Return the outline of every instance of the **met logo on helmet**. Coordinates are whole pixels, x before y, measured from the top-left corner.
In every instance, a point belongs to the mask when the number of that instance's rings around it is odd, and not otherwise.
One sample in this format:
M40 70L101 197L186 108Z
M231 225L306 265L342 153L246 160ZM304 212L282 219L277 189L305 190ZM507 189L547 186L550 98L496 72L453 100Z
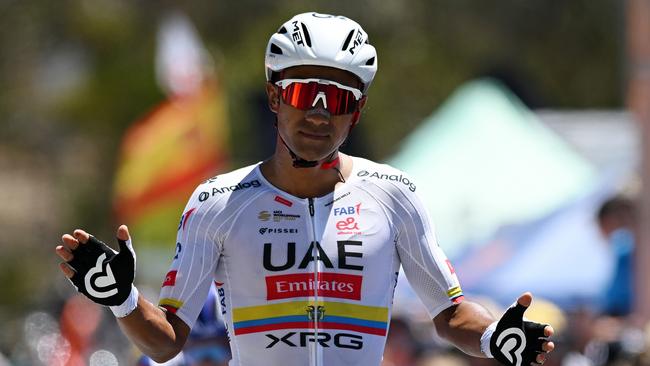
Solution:
M303 38L298 25L298 21L293 21L292 24L293 25L292 36L293 40L299 45L303 45L304 46Z
M360 31L362 30L357 30L352 46L349 48L349 52L352 54L354 54L356 48L364 42L363 35L364 34Z

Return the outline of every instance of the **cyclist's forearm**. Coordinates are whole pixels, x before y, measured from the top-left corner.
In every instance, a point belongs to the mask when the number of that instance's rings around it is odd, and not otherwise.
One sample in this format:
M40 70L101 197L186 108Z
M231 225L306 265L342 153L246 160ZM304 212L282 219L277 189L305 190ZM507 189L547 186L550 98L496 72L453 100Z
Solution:
M189 333L189 327L181 320L173 314L168 314L164 311L145 299L143 296L139 296L137 308L130 314L121 318L117 318L120 326L129 339L145 354L157 362L163 362L172 358L181 351Z
M439 335L453 344L458 348L467 354L479 357L485 357L481 350L480 338L485 330L494 320L489 311L479 304L468 301L464 301L458 305L448 308L438 315L434 320L434 324Z

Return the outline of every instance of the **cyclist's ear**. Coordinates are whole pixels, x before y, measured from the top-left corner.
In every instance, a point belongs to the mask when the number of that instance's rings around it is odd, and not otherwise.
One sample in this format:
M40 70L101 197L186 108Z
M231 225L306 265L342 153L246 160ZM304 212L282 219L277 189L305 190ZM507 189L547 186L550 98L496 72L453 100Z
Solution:
M273 113L277 113L279 109L280 103L280 98L278 88L273 84L271 82L267 82L266 85L267 100L268 102L269 108Z
M360 114L365 105L367 100L367 96L363 96L359 101L359 103L355 112L354 112L352 117L350 130L357 124L360 118Z
M365 106L367 101L367 97L365 94L359 101L358 105L357 110L358 111L360 112Z

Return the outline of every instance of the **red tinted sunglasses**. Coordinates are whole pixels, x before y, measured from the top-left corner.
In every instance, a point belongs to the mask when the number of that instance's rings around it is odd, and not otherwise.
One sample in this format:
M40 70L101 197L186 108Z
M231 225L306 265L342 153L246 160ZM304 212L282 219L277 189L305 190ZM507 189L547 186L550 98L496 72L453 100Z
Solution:
M343 85L333 81L322 79L311 78L307 79L284 79L276 82L275 85L279 86L281 95L284 103L301 110L308 110L317 106L319 100L325 108L333 115L351 114L356 111L359 101L363 96L362 92L358 89Z

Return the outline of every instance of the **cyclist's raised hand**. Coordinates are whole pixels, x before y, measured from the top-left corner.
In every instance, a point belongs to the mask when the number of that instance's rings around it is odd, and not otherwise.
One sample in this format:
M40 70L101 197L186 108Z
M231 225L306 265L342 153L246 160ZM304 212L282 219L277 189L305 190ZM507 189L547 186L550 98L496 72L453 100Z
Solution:
M55 251L65 262L60 264L61 270L77 289L81 293L98 304L114 307L124 304L133 291L138 292L133 285L136 266L136 256L132 246L127 226L123 225L117 229L117 240L121 251L117 252L96 238L79 228L71 234L62 235L62 245L57 246ZM137 300L137 293L134 299Z

